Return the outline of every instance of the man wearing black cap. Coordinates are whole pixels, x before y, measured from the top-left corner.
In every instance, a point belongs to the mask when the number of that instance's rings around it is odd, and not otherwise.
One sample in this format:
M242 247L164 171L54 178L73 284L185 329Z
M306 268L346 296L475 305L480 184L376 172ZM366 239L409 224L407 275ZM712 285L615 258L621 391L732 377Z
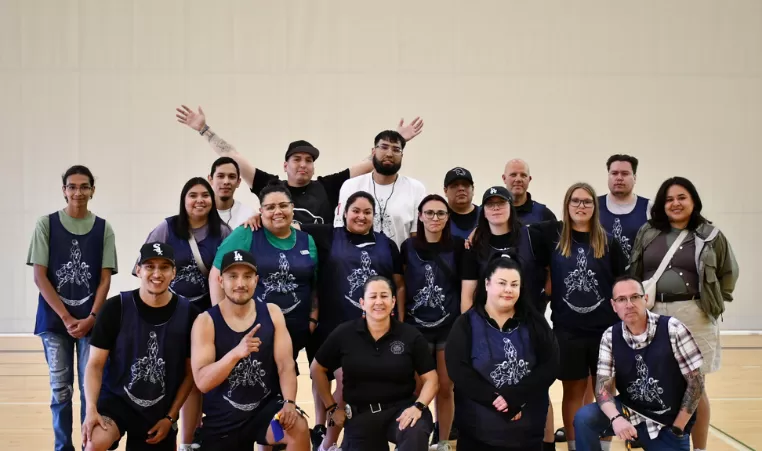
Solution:
M171 293L168 288L176 273L173 248L165 243L153 242L142 245L136 273L140 280L140 289L124 292L107 300L96 320L92 335L90 355L85 374L86 417L82 427L83 443L88 451L105 451L117 443L127 433L127 450L161 450L172 451L176 449L177 422L180 410L193 386L193 377L190 365L190 341L191 327L199 312L190 302Z
M290 336L280 309L277 305L252 300L258 277L256 263L252 253L241 250L234 250L223 255L219 279L225 294L224 300L199 316L192 333L192 369L197 386L204 395L203 405L204 421L197 434L203 451L251 451L255 442L259 444L285 444L287 450L308 450L310 442L307 423L300 408L296 406L297 380Z
M467 169L460 167L455 167L446 173L444 181L444 191L452 212L450 216L451 229L451 233L466 240L471 232L477 225L478 219L479 208L472 203L474 194L474 182L471 173Z
M370 157L345 170L312 180L314 173L314 163L320 155L320 151L307 141L299 140L291 143L286 152L283 167L287 175L287 183L294 201L294 222L303 223L331 224L334 220L334 212L337 206L341 187L346 180L373 171L373 165ZM233 158L239 164L241 176L256 195L273 180L279 180L278 176L257 168L237 151L234 147L212 131L206 123L205 114L201 108L196 112L184 105L176 110L178 121L197 131L207 139L212 149L220 155ZM401 120L397 129L407 140L411 140L422 131L423 122L417 118L407 125Z

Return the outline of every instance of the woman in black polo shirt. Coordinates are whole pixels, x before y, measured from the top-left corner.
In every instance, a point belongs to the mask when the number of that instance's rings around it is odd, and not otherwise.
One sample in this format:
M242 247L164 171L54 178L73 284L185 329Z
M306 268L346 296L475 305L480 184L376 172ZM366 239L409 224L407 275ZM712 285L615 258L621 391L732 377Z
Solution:
M459 431L458 449L488 451L541 450L549 402L548 391L555 379L559 361L558 349L554 336L544 317L534 308L523 286L520 265L515 257L498 255L489 262L477 289L473 307L457 319L450 333L446 354L448 372L455 386L455 424Z
M432 416L427 407L437 393L438 383L435 363L429 351L427 341L415 327L398 321L393 316L396 301L390 280L379 276L372 276L366 281L361 302L364 314L362 318L344 323L332 332L318 351L311 365L312 378L327 409L330 423L340 426L346 421L342 451L388 451L388 442L396 443L399 451L424 451L428 449L428 439L432 429ZM346 407L339 408L332 395L327 373L343 368L343 397ZM423 383L419 397L415 398L416 372Z

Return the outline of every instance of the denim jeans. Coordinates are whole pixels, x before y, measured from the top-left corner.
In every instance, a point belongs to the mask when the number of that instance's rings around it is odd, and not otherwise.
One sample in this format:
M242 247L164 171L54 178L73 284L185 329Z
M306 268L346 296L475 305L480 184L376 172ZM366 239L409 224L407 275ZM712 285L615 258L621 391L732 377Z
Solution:
M72 403L74 376L74 352L76 347L77 357L77 369L81 403L80 414L80 425L84 420L86 409L84 390L84 382L85 370L89 354L90 340L89 336L77 339L67 335L50 332L45 332L39 335L42 339L46 360L49 368L51 392L51 409L56 451L74 451L72 439L73 415Z
M576 414L574 420L574 428L577 451L601 451L600 437L614 436L608 417L601 410L596 402L582 407ZM683 451L690 451L690 441L689 434L685 434L682 438L677 437L666 427L661 429L658 436L652 440L649 436L645 422L642 422L636 426L638 440L642 445L644 450L651 451L676 450ZM622 411L621 404L617 398L616 404L618 411Z

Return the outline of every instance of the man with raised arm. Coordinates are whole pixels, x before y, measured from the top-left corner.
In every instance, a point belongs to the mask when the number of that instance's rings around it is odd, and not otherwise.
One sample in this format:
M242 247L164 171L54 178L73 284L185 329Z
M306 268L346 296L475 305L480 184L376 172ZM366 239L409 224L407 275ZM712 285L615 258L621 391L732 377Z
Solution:
M290 143L285 154L283 169L287 176L288 187L294 198L294 222L303 223L332 224L334 220L334 213L338 204L340 189L345 181L373 171L373 164L370 156L351 167L337 173L318 177L314 181L314 164L321 152L307 141L299 140ZM233 158L239 166L241 175L256 196L271 180L278 180L279 176L268 173L257 167L232 146L213 131L206 122L204 111L200 106L197 112L184 105L176 109L178 121L200 133L218 155ZM423 120L417 118L407 125L401 119L397 130L408 142L422 132Z

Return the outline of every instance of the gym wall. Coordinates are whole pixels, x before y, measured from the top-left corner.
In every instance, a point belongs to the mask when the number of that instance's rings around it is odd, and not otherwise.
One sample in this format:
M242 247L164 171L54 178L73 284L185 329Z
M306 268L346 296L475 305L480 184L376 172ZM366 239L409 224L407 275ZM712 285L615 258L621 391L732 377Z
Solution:
M606 158L613 153L631 153L641 160L636 191L651 198L664 178L680 174L694 180L704 201L705 215L727 234L741 267L741 277L721 327L726 330L762 329L762 315L751 289L760 273L762 246L754 234L762 218L762 200L755 192L762 159L762 2L752 0L595 1L434 0L367 2L344 0L241 1L237 0L0 0L0 129L6 214L0 226L7 248L0 262L0 332L32 332L37 294L31 268L24 265L35 218L64 207L60 176L72 163L90 166L97 178L92 210L110 221L116 233L120 273L113 278L111 294L138 286L130 272L140 244L159 221L177 212L181 185L192 176L206 175L215 156L204 139L174 120L174 108L182 103L204 107L212 127L262 169L282 174L283 155L290 140L307 139L322 151L315 174L336 172L369 155L376 132L419 115L425 119L424 132L405 150L403 173L421 179L431 192L441 192L444 173L454 165L469 167L477 181L477 200L485 188L500 183L503 166L509 158L522 157L531 164L533 197L559 213L565 188L577 180L589 181L603 194L606 190ZM256 205L255 197L243 187L235 198Z

